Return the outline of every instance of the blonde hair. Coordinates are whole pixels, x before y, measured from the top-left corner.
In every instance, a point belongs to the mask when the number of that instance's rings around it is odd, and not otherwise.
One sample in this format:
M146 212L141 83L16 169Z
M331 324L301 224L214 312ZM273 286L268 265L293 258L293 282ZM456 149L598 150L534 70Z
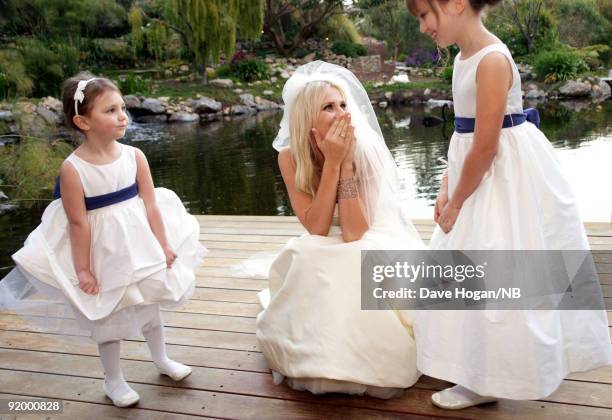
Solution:
M345 93L339 86L327 81L315 81L307 83L297 95L293 103L290 113L290 120L289 127L291 156L296 166L295 183L297 189L314 196L320 183L321 169L317 164L315 157L315 145L311 138L311 131L317 119L327 88L332 87L338 90L344 99L346 99Z

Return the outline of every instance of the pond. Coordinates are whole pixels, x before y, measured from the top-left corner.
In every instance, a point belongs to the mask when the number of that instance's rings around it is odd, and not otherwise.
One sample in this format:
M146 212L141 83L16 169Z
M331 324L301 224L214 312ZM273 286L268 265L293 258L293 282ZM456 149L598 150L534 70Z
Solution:
M155 184L172 189L180 196L189 210L195 214L288 215L292 212L271 144L276 134L282 113L276 112L203 124L148 125L131 124L124 142L141 148L148 157ZM562 166L577 196L584 221L610 221L612 205L612 101L608 100L597 106L580 104L547 102L537 105L542 117L542 128L555 148ZM445 164L438 159L445 156L453 124L425 127L421 121L425 115L440 115L440 109L430 109L424 106L410 106L376 110L387 143L401 171L408 181L410 198L409 216L413 218L432 218L433 205ZM10 255L19 248L29 233L39 222L42 209L34 208L0 216L0 277L12 264Z

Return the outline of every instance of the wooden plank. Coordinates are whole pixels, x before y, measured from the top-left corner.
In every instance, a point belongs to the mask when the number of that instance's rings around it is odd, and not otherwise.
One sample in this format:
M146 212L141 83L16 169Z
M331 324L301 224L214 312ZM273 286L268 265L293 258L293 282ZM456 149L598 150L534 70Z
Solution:
M543 399L546 401L568 404L572 404L601 407L611 409L612 407L612 384L605 384L589 382L569 381L564 381L562 385L551 395ZM609 414L612 416L612 409Z
M77 401L64 400L62 414L48 414L43 417L39 414L21 415L17 417L5 417L9 419L27 420L32 419L40 420L41 418L52 419L84 419L125 420L129 414L129 419L156 420L191 420L195 417L171 413L132 407L127 409L123 408L119 408L112 405L106 405L95 403L88 403ZM37 397L15 394L0 394L0 399L32 399ZM212 418L203 416L201 418ZM5 419L4 415L0 419Z
M123 361L122 366L126 379L131 382L155 385L169 385L201 390L230 393L309 402L319 402L319 399L306 392L295 391L286 386L275 386L269 373L237 371L230 371L222 369L194 367L194 373L183 383L178 384L158 374L150 362L134 361ZM39 351L30 351L6 349L0 349L0 355L5 362L0 361L0 369L14 369L23 371L62 375L66 374L97 379L103 379L103 370L97 357L48 353ZM337 399L343 401L343 405L368 408L374 400L348 397ZM398 400L386 406L386 410L405 411L419 409L408 405L404 402ZM48 363L50 356L54 361L53 365Z
M253 303L258 304L256 293L252 291L244 290L221 289L197 287L195 291L192 299L214 301L245 303Z
M281 229L288 229L292 230L299 229L305 231L305 229L299 221L291 222L283 220L273 222L263 221L247 221L243 220L229 221L221 221L217 220L215 221L204 221L200 222L201 228L242 228L249 229L253 228L274 230Z
M254 303L245 303L225 302L213 301L191 300L179 307L170 309L172 312L215 315L241 317L254 318L261 310L260 304ZM50 304L48 314L50 315L54 315L53 308ZM59 304L59 309L64 309L63 305Z
M261 310L259 303L246 303L224 302L215 301L193 300L189 300L183 305L177 308L172 308L172 312L203 314L228 316L243 317L255 317ZM48 314L53 315L53 306L48 305L49 310ZM62 304L59 304L55 307L64 308Z
M244 235L248 236L257 235L292 236L298 236L307 232L303 227L293 228L278 228L238 227L226 227L222 228L210 227L206 227L202 226L200 230L200 234L212 234L235 235Z
M229 268L225 267L206 267L202 266L196 270L196 276L203 277L224 277L242 279L253 279L254 277L249 276L240 274L233 274ZM265 280L265 278L261 277L255 277L254 279Z
M261 290L267 287L267 280L263 277L253 277L242 274L234 274L229 267L218 267L202 266L196 270L196 276L203 279L212 278L217 278L216 282L223 281L219 279L234 279L243 281L254 280L260 282L261 288L253 287L254 290ZM612 274L600 274L599 277L601 285L612 285Z
M612 263L612 252L598 251L594 251L596 252L592 252L593 260L597 263Z
M238 222L259 222L292 223L300 223L296 216L261 216L239 215L195 215L196 219L201 223L226 222L231 221ZM585 229L588 234L595 234L599 235L612 236L612 224L605 222L584 222ZM412 223L416 226L431 227L435 227L434 219L411 219Z
M181 345L185 345L223 349L249 351L258 352L257 339L253 333L240 333L224 331L206 330L183 328L166 327L164 330L167 343ZM5 315L0 318L0 329L12 331L33 332L43 332L45 331L40 324L26 320L17 316ZM63 322L74 331L78 331L76 321L72 319L66 319ZM84 333L78 332L79 336Z
M184 414L200 414L202 409L208 415L230 418L348 418L367 418L396 417L402 414L411 414L478 419L552 418L556 419L573 418L604 418L610 411L601 408L531 401L506 401L468 409L457 412L443 411L433 406L429 401L432 390L415 387L408 389L402 397L389 400L330 395L322 397L315 397L306 392L295 392L283 386L276 387L276 393L283 393L277 397L261 397L227 391L224 385L207 382L218 390L199 389L199 384L186 388L199 377L206 381L206 373L197 369L183 384L170 383L166 386L139 382L130 384L142 396L137 408L168 411ZM25 371L18 371L11 374L6 386L9 392L27 385L28 393L48 398L56 398L109 404L101 392L101 378L93 378L90 370L85 377ZM269 386L265 386L266 377L270 384L270 375L252 375L247 383L244 376L230 382L235 386L245 388L250 392L275 391ZM125 376L139 375L145 379L156 380L154 369L146 369L142 366L128 366ZM211 378L226 381L233 376L226 373ZM66 369L73 368L72 363L67 361Z
M247 259L246 257L206 257L201 267L217 267L221 268L226 267L228 270L228 274L233 274L229 268L233 266L237 266L243 261ZM601 275L612 274L612 264L608 263L596 263L597 270L600 275L600 280L602 284L608 284L607 279L606 281L602 281ZM603 278L607 278L607 276Z
M269 372L265 359L261 353L248 351L179 345L168 343L167 348L169 357L192 366L211 367L223 369L243 370L258 372ZM45 333L37 333L0 330L0 347L7 348L30 350L37 350L56 353L64 353L97 356L98 352L96 344L88 338L71 336L62 336ZM121 358L129 360L151 361L150 352L144 341L122 340L121 345Z
M169 311L162 311L163 320L166 327L186 328L206 330L223 331L255 334L255 319L253 318L226 316L202 314L184 313ZM36 323L37 319L42 318L44 314L31 308L27 313L16 313L8 311L2 312L0 316L0 324L4 318L7 323L16 318L22 319L24 323ZM58 318L62 319L73 319L68 316ZM42 325L42 321L37 324Z
M571 404L612 409L612 384L581 381L564 380L556 391L552 394L540 400L552 403ZM431 389L437 391L445 388L449 385L443 381L425 376L422 376L418 383L421 387Z
M248 259L244 257L206 257L203 262L202 267L230 267L235 266Z
M259 353L255 353L183 346L168 344L168 351L170 356L190 365L223 369L242 370L252 372L269 372L263 356ZM72 353L81 355L96 356L97 352L95 345L90 340L77 337L66 337L47 334L23 333L8 331L0 331L0 346L16 349L32 350L59 353ZM125 341L121 344L122 358L127 360L146 361L150 360L148 350L144 343L135 341ZM593 382L612 383L612 365L587 372L573 373L568 379Z
M199 235L199 240L205 244L209 241L238 242L277 244L284 244L293 236L263 235L243 235L217 234L208 233Z
M592 250L607 251L611 251L612 249L612 245L608 244L591 244L590 246Z
M185 312L204 314L237 316L250 317L254 317L261 311L261 307L257 304L223 302L205 301L188 301L186 304L173 310L177 312Z
M299 219L295 216L266 216L244 215L194 215L197 220L201 223L203 221L221 220L228 221L236 220L237 221L273 221L271 222L292 221L299 222Z
M584 381L593 382L604 383L612 385L612 366L605 366L590 371L584 372L578 372L570 374L567 379L569 380Z
M282 248L282 246L278 246L274 248L267 250L250 250L246 249L224 248L211 248L207 247L209 251L206 257L210 258L214 257L229 258L249 258L263 256L268 256L277 255Z
M273 235L245 235L210 233L200 234L199 240L206 246L210 243L213 248L216 242L229 242L240 243L240 245L235 245L235 247L246 249L266 250L271 249L280 249L287 241L293 237L297 237L300 235L287 235L283 236ZM609 252L612 251L612 240L609 244L606 239L605 243L591 243L590 246L593 251ZM420 233L421 240L428 245L432 235L428 233Z
M269 251L273 251L281 249L285 243L267 243L259 242L255 243L245 242L237 242L217 241L207 240L201 242L210 250L220 249L227 250L247 250L255 252Z
M168 386L139 384L131 384L142 398L136 407L189 415L204 415L217 417L253 419L270 418L299 418L366 417L379 419L396 417L396 413L327 404L311 404L294 401L270 398L261 398L215 391L215 392ZM27 386L27 393L47 398L57 398L110 405L102 391L102 381L89 378L41 373L13 371L8 377L3 387L8 392L14 392Z
M305 392L297 392L285 386L274 386L268 374L244 372L229 372L225 370L194 367L194 372L184 383L178 384L158 375L150 363L131 361L127 361L122 364L126 379L133 383L179 387L208 391L256 396L319 403L320 399ZM0 369L16 369L27 372L64 375L68 374L86 378L103 379L103 373L98 358L72 355L52 355L44 352L11 350L0 350L1 360L8 360L3 364L0 360ZM572 383L565 381L551 399L563 400L577 391L589 406L607 404L612 397L607 393L609 385ZM379 405L371 399L364 398L336 397L334 405L370 408L374 407L388 411L413 413L423 409L404 397L396 398ZM437 390L447 386L446 382L424 377L415 385L415 389ZM48 364L49 355L53 357L54 363ZM7 361L12 360L13 365Z
M596 264L597 272L600 274L612 274L612 263L598 263Z
M214 288L233 289L244 290L259 291L268 287L268 281L265 279L226 277L200 276L196 276L196 280L197 286L202 287Z

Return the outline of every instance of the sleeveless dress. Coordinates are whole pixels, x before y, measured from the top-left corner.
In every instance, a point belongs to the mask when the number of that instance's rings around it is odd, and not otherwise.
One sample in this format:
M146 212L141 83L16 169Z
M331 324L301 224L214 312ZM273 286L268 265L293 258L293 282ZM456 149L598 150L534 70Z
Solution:
M168 242L178 256L171 268L167 269L165 255L149 224L144 201L138 196L105 207L86 211L91 233L91 271L98 283L99 293L95 295L86 294L79 287L73 261L68 221L60 198L54 201L44 210L41 223L28 237L23 247L12 256L17 266L0 284L13 289L20 274L33 286L37 293L49 297L62 297L69 305L80 327L88 331L95 342L101 342L138 336L140 329L147 323L154 325L161 323L159 308L179 305L192 295L195 285L195 270L200 264L207 250L199 243L199 225L196 219L188 213L175 193L165 188L155 188L156 201L162 215ZM116 161L103 165L95 165L85 161L73 153L67 159L77 171L86 197L99 196L121 190L135 184L137 167L134 147L121 144L121 155Z
M414 320L418 367L424 374L456 383L482 395L514 399L536 399L545 397L552 393L569 373L588 370L612 364L612 350L605 311L533 311L473 310L469 311L419 311ZM453 250L588 250L589 246L575 198L562 172L553 148L543 133L533 123L525 123L501 130L498 151L491 166L474 192L464 203L452 230L446 235L437 225L430 243L432 249ZM504 44L497 43L486 47L464 61L459 54L454 62L453 95L456 117L476 118L476 71L481 60L490 53L502 53L511 64L514 81L509 91L505 114L523 114L520 76L510 52ZM460 176L463 163L472 145L474 133L460 134L455 132L450 142L448 154L448 193L451 198Z
M269 288L258 294L264 310L256 318L256 333L259 345L274 376L275 383L280 383L286 376L289 387L299 390L307 390L316 394L334 392L374 396L380 398L394 397L415 383L420 375L416 368L416 349L412 329L412 322L407 312L379 310L361 311L361 249L423 249L423 243L416 233L369 231L358 241L344 243L336 216L327 236L306 234L290 240L274 260L269 271Z

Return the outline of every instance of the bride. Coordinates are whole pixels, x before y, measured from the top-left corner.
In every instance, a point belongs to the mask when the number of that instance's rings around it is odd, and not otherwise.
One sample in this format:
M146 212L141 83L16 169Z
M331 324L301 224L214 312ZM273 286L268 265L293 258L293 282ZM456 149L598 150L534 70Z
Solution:
M284 114L274 146L279 152L278 161L294 213L309 233L289 241L276 257L269 270L269 290L259 293L264 309L257 317L257 338L277 384L285 378L292 388L317 393L336 392L391 398L416 382L420 374L416 369L416 351L411 321L405 313L389 310L361 311L360 280L361 249L422 249L423 245L413 226L401 211L400 182L397 168L387 147L366 92L356 77L347 69L318 60L300 67L286 83L283 90Z

